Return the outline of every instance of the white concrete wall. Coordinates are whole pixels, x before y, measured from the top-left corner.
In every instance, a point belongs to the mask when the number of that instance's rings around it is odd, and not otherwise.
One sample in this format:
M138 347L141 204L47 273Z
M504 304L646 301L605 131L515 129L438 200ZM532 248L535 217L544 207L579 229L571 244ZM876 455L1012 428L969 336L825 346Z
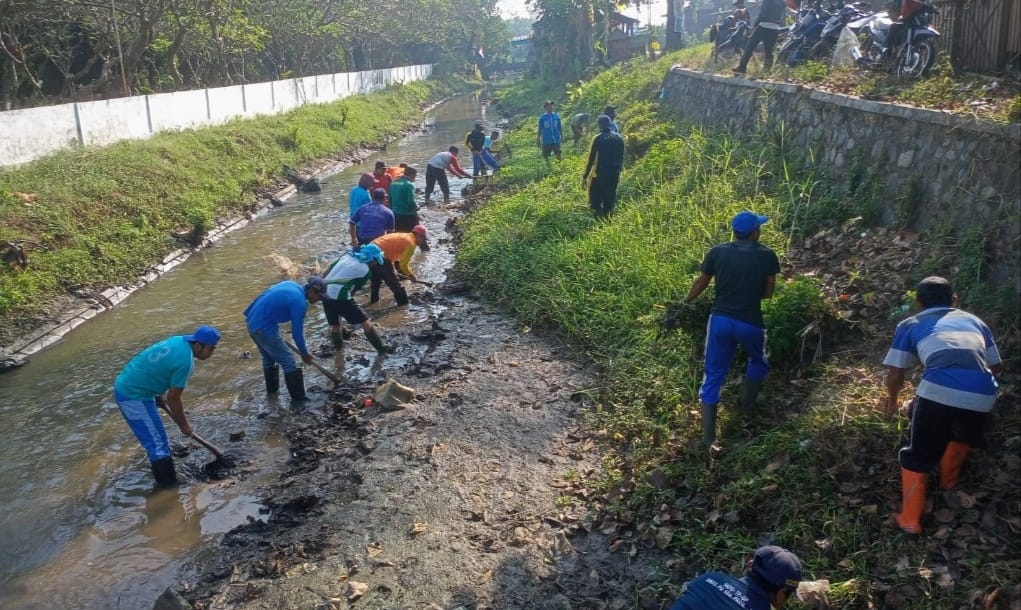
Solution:
M0 113L0 159L11 165L24 163L53 152L79 143L75 113L73 104L48 107L8 111Z
M419 65L352 73L341 73L238 86L130 97L0 112L0 167L26 163L70 146L81 145L89 146L110 144L121 140L144 138L160 131L190 128L226 122L232 118L282 113L306 104L328 103L355 94L381 90L390 85L428 78L432 72L432 65Z

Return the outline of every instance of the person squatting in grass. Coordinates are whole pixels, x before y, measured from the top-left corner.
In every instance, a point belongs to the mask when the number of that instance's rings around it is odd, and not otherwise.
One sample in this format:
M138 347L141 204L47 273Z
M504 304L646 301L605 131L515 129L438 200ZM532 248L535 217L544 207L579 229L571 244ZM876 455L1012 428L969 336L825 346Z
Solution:
M592 140L581 186L588 189L589 204L596 218L609 216L615 209L617 187L623 166L625 145L622 137L611 130L611 118L605 115L601 115L596 119L601 133Z
M551 154L555 154L558 161L562 159L561 145L562 139L562 124L560 116L553 110L554 104L550 99L544 103L544 113L538 118L536 144L540 147L543 159L548 161Z
M328 290L322 277L310 276L304 286L294 281L286 280L273 285L253 300L244 311L247 329L261 356L267 394L276 394L279 389L279 368L283 368L286 388L293 402L307 400L302 370L298 365L279 332L279 324L290 321L291 325L291 335L304 363L311 364L313 360L306 347L303 326L308 303L317 303Z
M720 449L716 443L716 423L720 391L730 367L738 345L742 346L748 355L740 410L746 416L753 413L756 400L769 369L765 351L766 331L760 302L773 296L776 277L780 270L778 258L774 251L759 243L760 228L769 218L747 211L742 211L732 218L731 226L735 240L712 247L701 264L700 273L683 301L687 305L704 292L715 277L715 295L708 324L705 354L705 372L699 393L703 422L703 443L712 451Z
M177 478L168 438L158 408L166 407L183 434L190 438L194 434L184 411L182 395L194 367L194 360L205 360L212 356L221 334L212 326L199 326L192 335L171 336L146 348L129 361L116 378L114 386L114 398L127 424L147 453L157 487L168 487L176 484Z
M578 113L573 115L569 121L572 133L573 143L576 147L582 137L586 134L588 124L590 117L589 113Z
M921 517L925 506L927 475L938 467L939 488L944 490L956 487L963 463L971 448L984 446L984 432L996 399L998 386L995 377L1002 369L1001 359L991 331L981 319L956 307L956 298L951 283L943 277L933 276L922 280L916 287L916 306L921 312L898 323L891 346L885 358L887 395L881 401L881 409L888 417L896 413L906 369L920 361L924 370L910 407L910 423L906 445L899 450L903 496L901 512L891 516L896 526L908 534L922 534Z
M681 595L668 610L776 610L782 610L796 591L803 577L801 561L795 554L778 546L763 546L756 550L749 570L744 578L738 579L726 574L715 571L706 573L687 583Z
M415 191L414 182L417 176L417 169L410 166L405 166L401 175L391 183L389 192L390 208L395 216L395 232L409 232L420 222L417 205L415 201Z
M376 303L379 299L380 284L385 282L392 292L398 307L408 304L408 295L397 276L398 272L405 276L415 283L421 282L411 270L409 264L417 246L424 252L429 251L427 232L423 225L416 225L410 233L391 233L376 239L373 243L382 250L385 262L372 270L372 277L370 287L370 303Z
M433 192L437 183L444 197L444 201L448 202L450 198L450 187L446 174L447 170L454 176L468 179L472 178L459 166L457 156L460 149L456 146L452 146L446 151L438 153L431 158L427 164L426 173L425 200L428 200Z
M372 191L372 201L367 205L362 206L349 220L349 230L352 246L356 248L362 245L370 243L377 237L395 231L395 213L385 205L386 193L381 187Z
M381 339L368 317L352 297L353 293L364 285L371 275L371 271L384 263L383 253L379 247L370 243L337 259L328 266L324 279L327 289L322 299L324 313L330 328L330 336L333 346L339 350L343 347L343 337L340 320L341 316L352 326L360 324L369 343L380 353L393 353L396 348Z

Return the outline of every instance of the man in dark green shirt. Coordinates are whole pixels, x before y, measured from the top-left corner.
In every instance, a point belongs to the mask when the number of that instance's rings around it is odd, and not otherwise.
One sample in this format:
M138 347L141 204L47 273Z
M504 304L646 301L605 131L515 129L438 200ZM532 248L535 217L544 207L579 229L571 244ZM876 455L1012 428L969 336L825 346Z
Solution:
M391 209L395 216L396 232L411 232L414 226L420 223L415 200L415 192L414 181L417 175L417 171L414 167L406 166L402 176L395 180L390 186L389 197Z

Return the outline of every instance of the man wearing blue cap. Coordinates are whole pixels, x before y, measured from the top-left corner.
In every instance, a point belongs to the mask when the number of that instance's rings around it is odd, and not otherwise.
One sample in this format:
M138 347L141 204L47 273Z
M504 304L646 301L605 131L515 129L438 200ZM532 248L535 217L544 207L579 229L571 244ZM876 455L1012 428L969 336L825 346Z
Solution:
M776 276L780 270L778 258L774 251L759 243L760 228L769 218L744 210L731 219L734 241L714 246L707 254L700 267L701 273L683 300L686 305L702 294L715 277L715 294L708 325L705 354L705 372L699 395L702 407L704 444L712 451L720 449L716 443L716 424L719 394L739 344L748 355L741 407L745 414L751 414L769 368L765 353L765 327L760 302L773 296Z
M128 363L116 378L114 396L124 418L148 455L157 486L166 487L176 484L177 480L167 434L158 411L158 407L166 408L185 436L190 437L194 434L183 409L182 395L194 366L194 360L204 360L212 356L221 334L212 326L200 326L190 335L172 336L143 350Z
M283 368L286 387L293 402L307 400L302 372L280 334L278 325L289 321L291 325L291 335L304 363L309 364L314 361L305 344L303 326L308 303L318 303L327 292L327 285L321 277L310 276L304 286L293 281L286 280L273 285L256 298L244 311L247 329L261 354L267 393L274 394L279 390L279 367Z
M395 216L392 210L385 205L386 191L381 188L376 188L371 195L372 199L370 204L360 207L349 220L349 229L352 246L356 247L369 243L376 238L395 230Z
M803 576L800 559L793 553L778 546L763 546L756 551L749 570L744 578L738 579L720 572L708 572L687 583L681 597L676 600L669 610L777 610L781 610L795 593Z
M600 133L592 141L582 181L583 188L588 187L590 209L597 218L607 217L615 210L616 193L623 164L625 147L623 138L611 129L612 121L610 117L604 114L596 118Z
M330 328L330 334L333 345L339 350L344 346L340 323L341 315L351 325L360 324L368 341L380 353L392 353L397 348L383 342L366 314L352 297L353 293L364 285L371 276L371 269L384 264L384 255L379 246L370 243L362 246L357 252L353 251L331 263L324 278L327 286L327 291L322 300L325 315Z

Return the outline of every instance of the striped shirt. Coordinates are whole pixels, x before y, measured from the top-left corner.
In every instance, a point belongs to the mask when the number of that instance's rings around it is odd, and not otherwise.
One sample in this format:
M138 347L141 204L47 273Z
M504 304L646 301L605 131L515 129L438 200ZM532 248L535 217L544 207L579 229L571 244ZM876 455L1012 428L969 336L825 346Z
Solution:
M918 360L923 364L924 371L916 392L917 396L948 406L987 413L994 405L998 386L989 367L1000 363L1001 359L990 329L978 317L958 309L949 307L933 307L901 322L896 329L892 345L884 360L883 365L905 369Z

